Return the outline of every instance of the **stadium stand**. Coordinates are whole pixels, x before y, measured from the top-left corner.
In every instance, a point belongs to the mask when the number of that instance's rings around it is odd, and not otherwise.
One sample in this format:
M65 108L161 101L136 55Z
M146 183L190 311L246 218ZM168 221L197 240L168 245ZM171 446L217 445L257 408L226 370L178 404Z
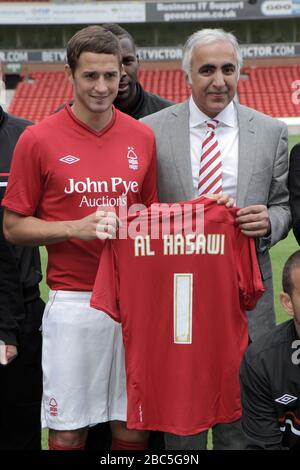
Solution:
M288 66L245 68L243 70L243 76L239 83L238 91L239 95L239 99L241 103L260 111L275 117L288 117L300 115L300 101L295 94L293 100L293 90L292 85L298 81L300 76L300 65Z
M141 70L139 75L139 79L145 89L153 93L158 94L172 101L177 102L181 102L185 100L189 95L189 89L184 78L183 72L180 70Z
M72 95L72 90L71 85L63 72L35 72L30 75L30 79L25 79L17 86L15 94L9 108L11 113L21 117L27 117L27 119L37 122L49 115L63 103L71 99Z
M243 104L275 117L288 117L300 115L300 99L292 99L293 93L292 84L299 80L300 74L300 65L293 66L253 67L244 68L238 88L239 101ZM30 80L26 79L19 83L9 109L11 113L37 122L54 111L63 103L68 101L72 96L71 86L63 72L33 72L30 76ZM139 79L145 89L175 102L180 102L186 99L190 93L186 84L184 76L180 69L173 70L140 70Z
M36 122L50 114L62 104L72 98L72 90L71 85L63 72L33 72L28 79L24 78L18 85L9 109L12 114L29 119ZM183 74L180 70L142 70L139 75L139 79L145 89L158 94L172 101L180 102L187 98L189 94L188 88L185 82Z

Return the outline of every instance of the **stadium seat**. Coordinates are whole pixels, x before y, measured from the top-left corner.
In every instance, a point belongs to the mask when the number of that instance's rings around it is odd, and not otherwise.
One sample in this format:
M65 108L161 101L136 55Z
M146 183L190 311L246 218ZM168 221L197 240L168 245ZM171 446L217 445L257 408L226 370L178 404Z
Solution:
M238 88L239 98L241 103L254 108L260 111L275 117L291 117L300 115L300 106L293 97L294 89L293 84L296 80L300 80L300 65L292 65L294 66L252 67L244 68L242 72L242 78L239 82ZM299 87L299 99L300 97L300 85Z

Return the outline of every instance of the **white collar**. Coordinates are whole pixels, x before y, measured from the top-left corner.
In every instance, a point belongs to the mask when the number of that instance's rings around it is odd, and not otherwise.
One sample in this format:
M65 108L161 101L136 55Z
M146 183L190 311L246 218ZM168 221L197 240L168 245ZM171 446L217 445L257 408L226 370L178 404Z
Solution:
M237 110L232 100L215 118L225 126L233 127L237 127L238 123L237 118ZM205 121L212 120L200 110L191 96L189 101L190 123L190 127L196 127L205 123Z

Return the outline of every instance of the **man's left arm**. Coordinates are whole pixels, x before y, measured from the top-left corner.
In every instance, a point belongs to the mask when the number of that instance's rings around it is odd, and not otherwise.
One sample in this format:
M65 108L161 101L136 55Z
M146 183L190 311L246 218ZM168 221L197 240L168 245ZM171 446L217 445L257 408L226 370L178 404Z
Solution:
M263 251L274 245L286 236L290 228L291 218L289 203L289 196L287 184L288 170L288 134L286 125L282 124L272 171L272 178L269 190L268 201L264 204L252 205L239 210L237 214L237 220L243 233L248 236L259 238L259 250Z
M284 450L282 443L282 435L278 421L274 404L271 385L269 381L269 376L265 370L264 365L260 362L250 363L254 361L249 361L248 353L246 353L243 359L240 370L241 399L242 405L242 416L241 420L242 430L245 437L246 450Z
M2 209L0 209L0 297L0 364L5 365L11 362L17 356L17 339L19 327L19 323L24 317L24 301L21 283L15 258L13 253L12 248L4 238L2 228Z

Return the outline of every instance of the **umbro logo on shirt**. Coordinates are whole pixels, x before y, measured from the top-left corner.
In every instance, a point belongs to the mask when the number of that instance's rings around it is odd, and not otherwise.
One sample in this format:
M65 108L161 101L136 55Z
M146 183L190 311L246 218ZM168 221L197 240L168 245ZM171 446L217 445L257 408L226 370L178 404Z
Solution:
M77 162L81 160L80 159L71 155L67 155L67 156L61 158L58 160L64 162L62 163L72 164Z
M297 400L298 398L294 396L287 394L285 394L280 397L276 399L275 398L275 402L277 402L284 405L288 405Z

